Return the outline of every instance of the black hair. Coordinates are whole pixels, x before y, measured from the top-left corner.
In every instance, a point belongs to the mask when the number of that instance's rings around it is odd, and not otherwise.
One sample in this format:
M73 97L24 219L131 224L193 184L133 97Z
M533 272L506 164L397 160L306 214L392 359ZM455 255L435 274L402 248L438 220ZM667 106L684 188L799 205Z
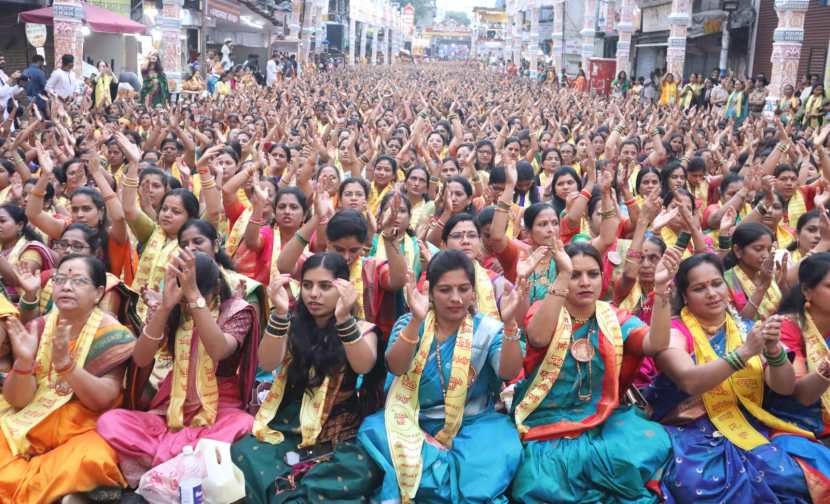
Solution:
M473 223L480 236L480 227L474 215L464 212L452 215L442 229L442 241L446 243L450 233L461 222L469 221Z
M676 292L675 313L679 314L681 310L685 305L685 298L684 294L689 286L689 273L695 268L703 264L711 264L717 269L721 277L723 277L724 269L722 262L715 254L708 253L694 255L682 261L679 266L674 282L677 287Z
M98 257L98 253L103 260L103 262L105 267L108 272L110 268L107 251L105 249L106 245L101 235L99 230L91 227L86 224L77 222L69 225L65 228L61 234L61 239L69 231L77 230L81 231L93 257Z
M820 218L821 212L820 208L815 208L811 210L802 214L797 221L796 234L796 239L791 242L787 247L787 250L792 252L799 248L798 236L803 229L811 220L815 219Z
M368 224L365 217L355 210L349 209L341 209L332 216L326 227L326 236L328 241L331 242L350 237L354 237L361 243L365 243L368 236Z
M666 207L680 195L684 196L690 199L692 212L693 214L696 209L696 204L695 199L689 191L685 188L680 188L673 191L669 191L663 195L662 200L663 206Z
M466 195L470 200L470 202L466 208L463 211L474 215L476 213L473 205L472 200L474 193L472 186L466 177L458 176L452 176L446 179L445 184L445 190L448 190L450 183L457 183L461 185Z
M736 227L732 236L732 246L730 250L723 260L724 269L728 270L738 265L739 261L734 251L736 247L742 249L750 245L764 236L768 236L774 241L775 237L771 230L766 226L757 222L747 222L741 224Z
M525 181L529 180L533 183L527 191L527 197L529 197L530 203L537 203L540 198L533 167L530 163L525 160L521 160L516 163L517 177L517 181ZM514 202L518 202L519 195L517 190L514 193Z
M415 165L410 168L406 173L404 180L408 180L411 174L415 171L421 171L425 174L426 182L426 190L422 196L423 201L429 201L429 195L430 179L431 175L428 169L422 165Z
M289 186L279 189L277 192L274 199L274 207L276 208L281 198L287 195L293 195L297 199L298 203L301 207L304 215L308 212L308 202L306 196L303 191L295 186Z
M365 197L368 198L370 191L370 187L368 182L364 178L360 177L351 177L343 180L340 184L338 190L338 198L342 199L344 190L348 185L357 183L356 184L360 185L364 192Z
M196 283L199 293L206 298L213 292L218 290L219 300L219 304L231 298L233 294L223 275L222 275L218 265L212 257L202 252L194 252L195 271ZM175 354L175 335L181 321L181 304L175 306L168 316L167 323L167 327L170 337L168 337L168 347L172 355Z
M789 164L784 163L777 165L773 172L774 177L777 178L783 173L788 171L795 173L798 177L798 170L793 166Z
M650 242L658 246L660 251L661 255L665 253L667 246L663 239L659 236L655 234L650 234L645 237L645 242Z
M648 166L640 169L635 178L635 194L640 195L640 186L643 178L648 174L655 174L658 178L661 184L661 191L662 189L662 177L660 171L654 167Z
M161 179L165 189L170 189L169 183L171 176L169 175L163 170L155 166L148 166L142 170L139 176L139 184L143 183L144 180L149 176L159 176Z
M719 187L719 191L722 197L726 192L729 186L730 185L737 182L742 182L744 179L744 177L735 173L729 173L723 177Z
M699 156L694 156L688 161L687 168L687 172L695 172L704 171L706 167L705 162L703 158Z
M479 228L481 228L492 223L495 213L495 207L489 206L484 208L480 211L476 217L476 220Z
M288 394L293 397L300 397L321 385L326 377L335 375L348 365L344 347L339 338L335 325L333 313L325 327L319 327L300 296L292 312L287 351L292 356L287 371ZM358 400L353 413L367 413L379 408L383 400L382 384L385 377L385 369L383 359L379 357L371 371L365 375L361 388L357 394ZM325 252L313 254L304 261L300 275L301 281L308 271L319 268L327 269L335 279L349 280L349 267L340 254ZM378 336L378 346L382 345L382 335ZM382 352L382 348L378 349L378 357Z
M682 188L687 188L686 175L686 169L677 161L671 161L664 166L660 173L661 183L661 187L664 195L670 191L670 180L671 174L679 169L683 171L684 179Z
M230 270L234 270L235 268L232 261L225 251L221 243L219 243L219 237L216 229L212 224L205 220L201 219L188 219L179 230L176 241L181 242L182 236L185 231L192 227L196 228L199 233L207 238L211 243L218 244L218 251L214 254L214 258L217 263L224 268Z
M86 168L81 159L77 158L73 158L56 167L53 169L53 174L55 178L61 185L65 185L67 181L67 177L66 173L71 166L75 164L81 164L85 171Z
M603 265L602 257L599 251L592 245L589 242L581 241L568 244L564 249L567 255L572 258L579 255L585 255L595 260L599 268L602 269Z
M481 165L478 159L478 155L476 155L475 167L477 171L482 170L490 172L495 166L495 161L496 151L493 143L488 140L480 140L476 145L476 153L482 147L489 147L491 154L491 159L488 165Z
M167 198L171 196L178 196L181 200L189 219L195 219L199 218L200 206L198 200L192 192L186 189L178 188L167 192L162 198L160 203L160 207L163 207Z
M472 285L475 286L475 269L473 263L462 250L449 249L447 250L441 250L432 257L427 266L426 276L430 286L430 292L435 287L443 275L451 271L459 270L463 270Z
M13 176L16 171L15 167L13 163L7 159L0 159L0 167L1 167L6 170L7 174L8 172L9 177Z
M55 270L59 269L61 265L69 261L79 259L85 262L88 270L90 278L95 288L106 287L107 279L107 270L101 260L93 256L80 255L76 254L71 254L62 258L58 263Z
M44 207L48 207L54 201L55 191L53 185L48 182L44 191L43 201ZM23 184L24 189L28 185L34 186L37 182L37 178L28 178Z
M556 191L555 189L558 179L564 176L571 176L576 181L577 191L581 191L582 187L582 181L575 169L569 166L562 166L554 173L551 184L552 190L552 203L558 217L566 208L566 201L562 198L556 195Z
M806 300L804 294L804 289L814 289L820 284L830 271L830 252L822 252L809 255L800 262L798 272L798 282L789 292L784 298L778 310L778 314L795 314L804 315L804 308Z
M393 179L394 181L397 175L398 165L396 160L390 156L386 155L382 155L375 158L374 166L377 166L377 162L386 161L390 163L392 170Z
M40 242L42 241L40 236L30 225L24 209L12 203L7 203L0 205L0 210L5 210L6 212L16 224L22 224L22 236L28 241L36 241Z

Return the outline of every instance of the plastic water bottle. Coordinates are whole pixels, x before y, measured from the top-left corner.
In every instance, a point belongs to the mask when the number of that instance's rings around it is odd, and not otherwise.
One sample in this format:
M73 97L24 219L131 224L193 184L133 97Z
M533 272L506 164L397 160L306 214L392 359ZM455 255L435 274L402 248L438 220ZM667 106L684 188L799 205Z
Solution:
M192 447L188 445L183 447L182 451L183 457L183 471L179 485L179 500L180 504L203 504L203 491L202 484L201 469Z

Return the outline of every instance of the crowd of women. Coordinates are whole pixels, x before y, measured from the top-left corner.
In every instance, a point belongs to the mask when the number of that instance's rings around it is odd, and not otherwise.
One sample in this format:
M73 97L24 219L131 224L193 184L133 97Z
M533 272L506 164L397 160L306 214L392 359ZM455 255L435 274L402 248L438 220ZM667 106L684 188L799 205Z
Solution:
M455 65L345 68L261 87L241 81L230 94L159 106L120 98L102 108L50 97L47 117L31 106L17 123L4 123L0 180L0 363L4 375L0 411L0 502L54 502L64 498L111 501L153 469L204 438L232 443L232 461L243 471L248 502L730 502L830 503L830 451L824 444L830 424L830 190L829 125L797 119L798 109L783 107L775 117L737 117L708 103L644 102L633 94L606 97Z

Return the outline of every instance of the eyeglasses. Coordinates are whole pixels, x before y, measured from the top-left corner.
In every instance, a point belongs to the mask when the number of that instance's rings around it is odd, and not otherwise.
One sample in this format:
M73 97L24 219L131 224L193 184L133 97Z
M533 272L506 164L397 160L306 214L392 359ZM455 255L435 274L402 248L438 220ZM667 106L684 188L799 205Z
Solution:
M54 243L53 248L56 250L68 250L73 253L77 253L79 254L83 252L89 248L87 245L75 242L70 242L66 240L59 240Z
M71 277L67 275L57 274L52 278L54 286L59 287L67 283L69 283L70 288L78 288L87 285L91 285L93 284L92 280L87 277L81 276L73 276Z
M479 239L479 233L470 231L472 232L457 232L448 234L448 238L455 240L461 240L465 238L465 237L470 240L475 240Z

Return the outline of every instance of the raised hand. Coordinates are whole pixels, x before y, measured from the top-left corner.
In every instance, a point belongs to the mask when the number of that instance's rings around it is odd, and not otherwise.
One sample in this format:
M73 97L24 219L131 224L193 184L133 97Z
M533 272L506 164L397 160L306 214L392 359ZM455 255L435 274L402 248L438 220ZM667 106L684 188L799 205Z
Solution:
M281 274L273 277L270 282L267 291L269 300L277 316L284 318L288 315L290 303L290 299L287 287L291 279L290 274Z
M765 290L770 286L774 275L774 259L772 254L770 253L762 263L754 283L756 287Z
M552 247L551 248L552 253L557 269L557 274L564 273L570 274L573 269L572 261L566 252L562 240L558 238L556 238Z
M41 284L40 270L36 270L32 271L21 264L17 264L15 267L15 271L17 275L20 286L25 292L27 294L34 294L39 291Z
M520 260L517 264L517 277L522 278L527 278L532 274L543 258L550 258L552 253L551 247L541 246L535 249L530 255Z
M665 287L670 283L676 274L682 259L682 252L673 247L666 250L656 268L654 281L656 286Z
M733 206L729 206L724 212L721 217L719 231L720 236L731 236L735 230L737 218L737 213Z
M5 318L4 325L10 341L14 357L27 367L33 364L37 353L38 345L38 339L36 335L32 334L26 329L18 318L13 317Z
M423 321L425 319L430 307L428 295L419 291L417 287L417 280L413 272L409 271L407 274L407 283L406 288L407 298L410 310L414 318L419 321ZM429 282L425 282L424 291L429 293Z
M351 315L352 309L356 303L358 295L354 285L347 280L338 278L334 280L334 286L337 290L339 295L335 308L335 319L339 322L347 320Z

